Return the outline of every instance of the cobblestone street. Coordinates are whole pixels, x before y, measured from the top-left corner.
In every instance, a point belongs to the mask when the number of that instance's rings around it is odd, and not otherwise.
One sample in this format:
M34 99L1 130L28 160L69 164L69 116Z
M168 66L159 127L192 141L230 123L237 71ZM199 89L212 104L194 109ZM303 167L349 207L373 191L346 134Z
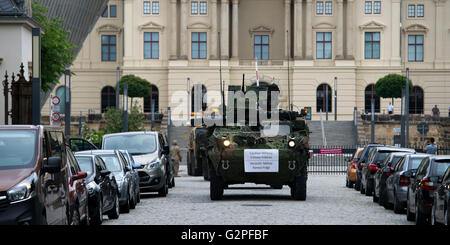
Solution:
M209 182L203 180L203 177L194 177L186 175L186 166L181 166L181 177L176 178L176 187L170 190L166 198L159 197L152 193L143 195L140 203L128 214L121 214L119 220L108 220L106 215L104 224L116 224L131 225L135 224L152 225L385 225L405 225L414 223L406 221L406 216L402 214L394 214L391 210L387 210L372 201L372 197L367 197L354 190L345 187L345 175L309 175L308 182L308 195L306 201L293 201L290 196L290 189L285 185L282 190L268 189L263 185L259 186L250 184L230 187L239 189L226 189L223 201L211 201L209 197Z

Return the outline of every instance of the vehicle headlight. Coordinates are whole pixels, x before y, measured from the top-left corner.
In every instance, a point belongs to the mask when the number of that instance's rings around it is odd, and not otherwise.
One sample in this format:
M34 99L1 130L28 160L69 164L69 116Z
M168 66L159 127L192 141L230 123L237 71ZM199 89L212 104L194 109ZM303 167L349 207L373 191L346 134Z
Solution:
M147 164L147 169L151 170L156 169L160 167L160 161L156 159Z
M87 189L89 194L92 194L94 191L97 185L96 183L92 181L93 182L89 182L87 185Z
M37 175L34 173L28 177L23 180L19 183L11 188L7 193L8 198L11 203L16 202L27 200L35 195L35 186L37 179Z
M228 139L227 139L223 141L223 145L226 147L229 147L231 145L231 141Z
M297 143L293 140L289 140L288 145L290 148L294 148L296 144Z

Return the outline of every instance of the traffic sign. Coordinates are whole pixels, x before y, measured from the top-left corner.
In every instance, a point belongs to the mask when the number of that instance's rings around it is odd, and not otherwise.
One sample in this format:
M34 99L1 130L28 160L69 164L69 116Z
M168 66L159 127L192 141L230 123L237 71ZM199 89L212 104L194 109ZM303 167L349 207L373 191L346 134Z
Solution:
M59 121L61 118L59 113L55 112L53 112L52 117L52 121L55 122Z
M58 96L53 96L51 100L52 100L52 104L54 105L58 105L60 102L60 100Z
M423 122L422 122L417 125L417 129L420 134L427 134L428 130L429 132L429 127L427 123Z

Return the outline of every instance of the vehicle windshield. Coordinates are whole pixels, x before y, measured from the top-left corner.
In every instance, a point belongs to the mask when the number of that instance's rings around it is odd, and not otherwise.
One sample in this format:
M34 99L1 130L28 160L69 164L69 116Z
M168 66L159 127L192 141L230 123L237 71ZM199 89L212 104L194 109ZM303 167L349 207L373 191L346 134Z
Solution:
M29 168L33 165L35 157L36 147L36 137L37 131L33 130L0 130L0 170L7 169Z
M155 152L157 149L157 145L156 136L153 134L132 134L130 135L116 135L105 137L103 144L104 144L103 149L110 150L128 150L129 153L133 155L144 154L149 154Z
M388 157L391 152L387 151L388 152L381 152L381 151L376 153L372 162L375 163L381 163Z
M444 160L435 160L435 165L434 170L432 175L442 177L447 169L450 165L450 159L446 159Z
M286 136L290 134L291 133L291 129L289 125L265 125L261 131L261 137L267 137L282 136Z
M92 176L94 169L93 171L93 167L92 158L91 157L75 156L80 167L82 171L86 172L87 174L87 179L88 179Z
M108 154L110 155L99 155L103 160L108 170L112 172L121 172L122 170L121 163L120 163L118 158L117 155L113 154Z
M411 169L417 169L422 161L425 157L414 157L409 160L409 163L408 170Z
M391 165L394 169L395 167L399 161L400 161L403 156L394 156L392 160L391 161Z

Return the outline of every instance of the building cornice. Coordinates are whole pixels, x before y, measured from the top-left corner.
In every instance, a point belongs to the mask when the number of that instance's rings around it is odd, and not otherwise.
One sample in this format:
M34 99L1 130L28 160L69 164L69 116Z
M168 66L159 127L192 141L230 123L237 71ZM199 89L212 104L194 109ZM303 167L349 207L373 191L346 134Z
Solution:
M96 29L98 34L107 32L111 33L111 32L115 33L119 33L120 34L123 30L124 29L116 25L110 24L105 24L100 26Z
M138 26L138 28L140 31L145 30L158 30L163 31L165 27L164 26L159 24L152 21L150 21L146 23Z
M384 30L384 29L386 26L380 22L378 22L373 20L359 26L359 29L362 30Z

